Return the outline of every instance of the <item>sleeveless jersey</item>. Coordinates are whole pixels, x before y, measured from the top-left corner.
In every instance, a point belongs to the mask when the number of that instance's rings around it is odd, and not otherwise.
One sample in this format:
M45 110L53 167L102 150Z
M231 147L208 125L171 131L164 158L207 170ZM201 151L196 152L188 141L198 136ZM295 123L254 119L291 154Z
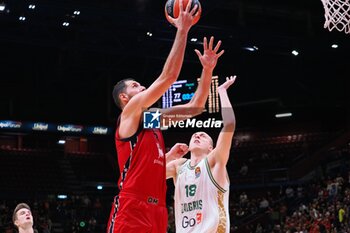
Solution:
M118 185L120 190L119 196L132 196L141 200L144 200L152 204L161 205L165 205L166 195L166 173L165 148L162 134L159 129L143 129L141 125L140 128L135 135L126 139L120 139L118 132L119 127L117 127L115 138L119 167L121 175L118 181Z
M179 168L175 184L175 210L176 232L181 233L189 232L194 233L229 233L230 231L229 204L228 206L229 196L229 184L228 181L224 188L220 187L213 178L208 162L207 157L199 162L196 166L191 167L189 159Z

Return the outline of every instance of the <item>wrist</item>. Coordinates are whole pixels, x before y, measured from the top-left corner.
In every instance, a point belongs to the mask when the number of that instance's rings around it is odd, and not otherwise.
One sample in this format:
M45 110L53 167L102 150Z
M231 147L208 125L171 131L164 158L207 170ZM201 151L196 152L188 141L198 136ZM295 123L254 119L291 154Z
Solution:
M166 159L170 159L174 156L173 155L170 151L167 153L166 154Z
M189 31L190 28L186 28L180 27L182 28L177 28L177 33L181 34L182 35L187 35Z
M224 88L219 88L217 89L218 93L225 93L226 91L226 89Z
M213 67L203 67L202 70L202 72L207 73L212 73L214 69Z

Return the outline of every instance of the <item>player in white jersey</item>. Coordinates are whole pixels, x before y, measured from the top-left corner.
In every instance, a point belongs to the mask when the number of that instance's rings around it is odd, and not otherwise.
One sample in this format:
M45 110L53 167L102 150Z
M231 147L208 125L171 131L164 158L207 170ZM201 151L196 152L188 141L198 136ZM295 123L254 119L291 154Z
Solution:
M230 232L229 205L229 181L226 166L229 156L236 123L234 113L229 99L227 93L227 89L235 82L235 77L230 76L218 89L222 108L223 128L220 132L215 149L213 146L213 142L210 136L203 132L198 132L192 135L190 142L189 147L185 144L178 146L177 154L178 158L171 161L167 161L167 167L166 172L167 178L173 178L175 185L175 212L176 232L179 233L226 233ZM189 151L191 152L190 160L181 157Z

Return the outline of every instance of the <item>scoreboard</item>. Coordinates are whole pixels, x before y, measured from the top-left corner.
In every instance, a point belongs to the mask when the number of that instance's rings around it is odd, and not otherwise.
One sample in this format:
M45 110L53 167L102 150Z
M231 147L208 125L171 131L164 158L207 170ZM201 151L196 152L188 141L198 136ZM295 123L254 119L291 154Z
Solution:
M169 108L174 106L188 103L192 98L198 86L199 79L195 80L179 80L172 84L170 88L163 94L162 99L162 105L161 103L162 108ZM214 113L219 112L219 98L217 90L218 86L218 76L213 76L212 79L208 99L206 108L209 113Z
M179 80L172 84L171 87L163 94L162 99L162 108L170 108L170 107L182 104L188 103L192 98L193 97L197 87L197 81L181 80Z

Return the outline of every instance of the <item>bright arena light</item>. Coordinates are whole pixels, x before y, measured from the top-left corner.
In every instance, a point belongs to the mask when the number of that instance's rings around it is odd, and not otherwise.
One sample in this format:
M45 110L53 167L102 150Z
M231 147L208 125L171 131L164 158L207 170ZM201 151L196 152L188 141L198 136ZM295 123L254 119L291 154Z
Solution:
M298 51L294 50L293 49L292 53L295 57L296 56L300 53Z
M289 113L284 113L276 114L275 117L278 118L291 117L292 115L292 113L288 112Z
M5 3L0 3L0 11L4 11L6 6Z

